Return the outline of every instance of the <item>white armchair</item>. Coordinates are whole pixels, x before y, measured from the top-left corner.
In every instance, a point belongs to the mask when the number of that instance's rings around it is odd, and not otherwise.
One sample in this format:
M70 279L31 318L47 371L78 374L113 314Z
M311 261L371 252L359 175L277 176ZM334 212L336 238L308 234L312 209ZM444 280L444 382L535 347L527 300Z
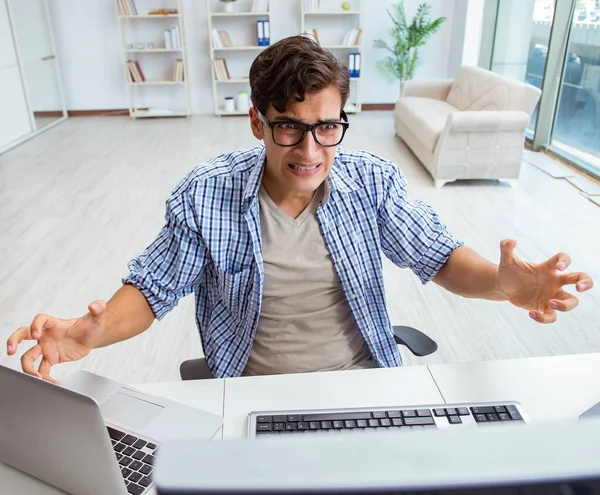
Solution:
M476 67L464 66L456 80L406 81L401 97L397 101L394 114L396 135L403 139L431 174L437 187L458 179L493 179L508 180L518 178L521 167L524 144L524 135L532 113L542 92L534 86Z

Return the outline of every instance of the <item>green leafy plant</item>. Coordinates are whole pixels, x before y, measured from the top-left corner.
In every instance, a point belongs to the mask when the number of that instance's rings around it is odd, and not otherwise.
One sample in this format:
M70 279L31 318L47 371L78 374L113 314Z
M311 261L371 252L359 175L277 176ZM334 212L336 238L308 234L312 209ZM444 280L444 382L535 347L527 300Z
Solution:
M408 24L403 0L395 5L393 11L387 10L393 24L391 33L393 40L390 45L382 39L374 39L374 47L387 50L390 54L384 59L377 62L377 66L390 81L400 81L400 87L403 88L404 82L412 78L419 61L419 48L425 45L428 40L435 34L446 20L445 16L434 20L430 20L430 6L426 3L419 4L416 14Z

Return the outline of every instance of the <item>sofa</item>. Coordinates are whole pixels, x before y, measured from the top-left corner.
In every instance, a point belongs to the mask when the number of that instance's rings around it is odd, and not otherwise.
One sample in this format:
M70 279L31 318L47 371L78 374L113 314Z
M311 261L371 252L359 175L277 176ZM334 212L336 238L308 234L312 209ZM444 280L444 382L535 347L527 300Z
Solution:
M404 141L429 172L438 188L457 179L485 179L516 180L520 174L524 144L524 135L532 113L541 95L541 91L533 86L478 67L464 66L456 79L407 81L395 106L394 115L396 135Z

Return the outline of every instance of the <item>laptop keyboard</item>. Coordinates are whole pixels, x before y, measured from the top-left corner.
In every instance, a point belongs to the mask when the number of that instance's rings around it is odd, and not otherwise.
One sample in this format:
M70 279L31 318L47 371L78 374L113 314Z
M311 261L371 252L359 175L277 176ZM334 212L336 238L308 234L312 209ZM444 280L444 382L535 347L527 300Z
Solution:
M157 445L146 441L111 427L107 426L108 432L129 493L133 495L141 495L152 484L152 477L153 467L157 450Z
M524 421L516 404L489 404L445 405L432 407L387 409L383 408L347 411L292 412L273 414L257 413L254 432L256 436L268 436L280 434L331 433L349 431L365 431L397 429L419 429L447 427L458 427L455 425L475 424L479 425L506 422L511 423Z

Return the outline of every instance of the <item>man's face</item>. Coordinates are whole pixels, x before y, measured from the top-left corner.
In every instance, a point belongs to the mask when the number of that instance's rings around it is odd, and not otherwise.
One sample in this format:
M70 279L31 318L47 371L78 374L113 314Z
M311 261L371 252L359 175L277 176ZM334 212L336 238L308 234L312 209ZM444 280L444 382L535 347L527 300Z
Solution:
M252 130L256 138L264 140L266 151L266 165L263 179L271 196L276 195L280 200L290 196L312 196L329 174L332 168L337 146L325 147L318 144L311 133L307 132L303 140L298 145L287 147L278 145L274 141L271 129L259 119L256 109L252 108L250 113ZM288 121L309 124L313 124L331 121L340 122L341 97L338 89L332 86L319 92L305 95L305 101L301 102L291 99L285 112L279 113L271 105L264 116L272 123Z

